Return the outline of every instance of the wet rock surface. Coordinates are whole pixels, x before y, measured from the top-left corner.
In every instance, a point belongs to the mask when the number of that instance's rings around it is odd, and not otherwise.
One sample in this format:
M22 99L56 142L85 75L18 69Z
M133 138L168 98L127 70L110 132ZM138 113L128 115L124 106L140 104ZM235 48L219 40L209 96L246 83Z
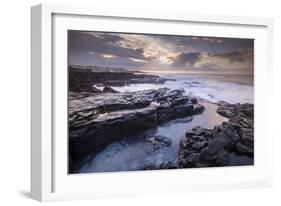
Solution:
M100 151L108 144L132 134L145 130L179 117L184 117L199 113L203 111L204 107L198 103L194 97L184 96L184 90L172 90L165 88L154 90L147 90L135 92L129 92L117 93L113 92L105 93L93 93L69 92L69 139L70 157L74 159L90 153L94 153ZM169 146L169 140L162 137L153 137L153 143L156 149L160 146Z
M195 127L186 133L186 137L181 140L180 145L178 165L179 168L208 167L212 167L232 165L230 161L230 154L240 155L249 157L253 159L254 153L254 108L253 104L229 104L224 102L220 102L217 112L225 117L229 118L229 121L223 123L213 129L207 129L200 127Z

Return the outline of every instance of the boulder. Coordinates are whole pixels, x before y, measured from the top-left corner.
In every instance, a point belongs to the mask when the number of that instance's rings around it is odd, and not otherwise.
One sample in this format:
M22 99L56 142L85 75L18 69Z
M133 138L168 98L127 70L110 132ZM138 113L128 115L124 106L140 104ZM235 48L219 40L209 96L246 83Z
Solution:
M103 90L103 92L108 93L118 93L118 91L117 91L112 88L108 86L105 86Z

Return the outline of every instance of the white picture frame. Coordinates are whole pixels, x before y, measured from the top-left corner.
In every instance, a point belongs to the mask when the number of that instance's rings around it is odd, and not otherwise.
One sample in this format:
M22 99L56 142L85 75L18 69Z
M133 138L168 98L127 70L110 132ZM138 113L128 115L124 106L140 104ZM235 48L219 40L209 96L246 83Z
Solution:
M31 8L31 57L31 77L32 81L31 90L32 97L31 102L32 111L31 118L31 197L40 201L46 201L106 197L141 194L182 192L221 189L231 189L255 187L268 187L273 185L273 143L274 135L267 120L271 114L267 109L273 104L270 100L271 82L273 74L273 20L268 18L228 16L220 15L209 15L171 12L167 13L113 9L51 4L41 4ZM125 32L132 31L137 33L142 32L178 34L186 34L186 30L182 29L185 25L194 26L197 34L214 35L216 31L218 36L239 37L250 37L258 40L255 50L255 166L247 167L190 169L137 172L123 172L103 174L68 175L66 171L67 165L65 161L67 148L63 145L66 140L64 128L63 115L66 115L66 104L62 98L67 92L66 77L63 76L66 69L57 69L66 63L66 44L62 41L66 30L71 28L84 29L98 28L104 30ZM177 30L172 31L164 27L168 24ZM157 31L153 24L157 24L159 26ZM136 22L139 26L129 26ZM114 21L118 21L119 25L114 24ZM190 35L196 34L189 31Z

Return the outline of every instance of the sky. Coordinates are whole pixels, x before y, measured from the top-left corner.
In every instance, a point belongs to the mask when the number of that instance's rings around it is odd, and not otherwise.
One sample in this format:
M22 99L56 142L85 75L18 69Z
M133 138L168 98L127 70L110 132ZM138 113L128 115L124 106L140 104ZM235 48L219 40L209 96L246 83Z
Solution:
M123 68L131 70L176 72L177 71L184 72L230 74L253 74L254 70L254 39L225 38L211 37L187 36L161 35L147 34L109 33L101 32L68 30L68 57L69 65L86 65L106 67Z

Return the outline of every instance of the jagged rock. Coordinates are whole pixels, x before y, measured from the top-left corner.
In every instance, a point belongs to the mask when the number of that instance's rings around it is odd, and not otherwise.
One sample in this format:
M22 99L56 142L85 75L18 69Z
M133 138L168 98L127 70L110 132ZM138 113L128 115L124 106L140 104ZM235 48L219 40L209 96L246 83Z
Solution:
M197 142L196 141L193 145L192 143L192 148L197 149L195 150L199 150L207 146L208 144L208 142L206 141L201 141Z
M72 91L77 92L84 91L82 92L97 93L101 93L103 92L92 85L90 86L86 84L82 83L79 83L81 84L75 86L75 87L72 88Z
M223 102L219 102L219 106L220 105L217 110L218 113L226 117L231 118L246 118L252 120L254 115L254 106L255 105L246 103L247 104L230 104Z
M69 130L70 154L73 159L89 153L94 153L102 149L108 144L130 135L150 128L155 127L159 124L181 117L186 117L197 113L196 107L202 107L197 104L190 103L191 97L184 96L184 90L170 90L166 88L155 89L133 92L111 93L92 94L88 93L84 97L79 93L69 92Z
M196 104L198 103L198 100L197 99L193 97L194 98L189 99L191 100L191 103Z
M103 90L103 92L108 93L119 93L119 92L108 86L105 86Z
M223 123L213 129L207 129L200 127L195 127L186 133L186 137L181 140L180 145L178 166L181 168L198 167L203 167L226 166L229 164L229 153L235 153L238 155L245 155L249 157L253 157L254 149L254 139L253 104L228 104L224 102L220 102L217 112L222 115L229 118L229 121Z
M204 110L205 109L203 105L196 103L192 103L194 104L194 108L193 108L196 114L197 113L202 113ZM198 101L193 101L196 102Z
M167 169L176 169L178 168L176 163L168 162L164 162L159 165L151 164L152 165L147 165L141 168L140 170L152 170Z
M197 127L188 132L186 138L181 140L179 158L179 168L202 167L227 166L229 159L228 154L225 147L228 145L228 138L224 137L222 132L218 133L214 133L215 130L200 128L202 127Z

